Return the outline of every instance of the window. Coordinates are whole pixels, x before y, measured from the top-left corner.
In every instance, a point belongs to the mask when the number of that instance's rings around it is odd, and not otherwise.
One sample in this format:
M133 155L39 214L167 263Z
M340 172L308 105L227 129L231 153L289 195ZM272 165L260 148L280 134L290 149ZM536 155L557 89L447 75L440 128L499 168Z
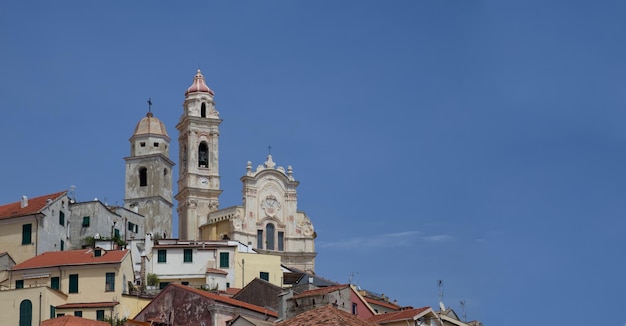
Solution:
M261 279L269 282L269 273L267 272L260 272L260 277Z
M228 268L229 266L229 253L227 252L221 252L220 255L220 268Z
M206 117L206 104L203 102L201 105L201 117L204 117L202 118Z
M74 311L74 316L78 317L82 317L83 316L82 311Z
M65 313L58 313L56 316L57 318L60 317L65 316Z
M139 170L139 177L140 187L148 186L147 185L147 168L143 167L142 166Z
M96 310L96 320L100 321L104 321L104 310Z
M199 160L198 162L198 166L201 167L208 167L208 147L206 143L207 142L201 142L199 146L198 155Z
M146 143L144 142L140 142L140 146L143 147L145 147Z
M128 222L128 230L132 232L134 232L134 228L135 224L131 222Z
M69 293L78 293L78 274L70 274L69 277Z
M167 251L163 249L159 249L158 252L158 258L157 262L160 263L166 263L167 257L166 259L167 253Z
M18 289L20 289L24 288L24 280L16 280L15 284L15 288Z
M184 262L192 262L193 258L193 256L192 249L184 249Z
M64 212L60 211L59 212L59 224L62 226L66 225L65 224L65 216Z
M56 316L56 309L55 307L51 305L50 308L50 318L55 318Z
M23 225L22 236L22 245L29 245L31 244L31 240L32 224L25 224Z
M284 251L284 232L280 231L278 233L278 244L277 242L278 250L280 251Z
M50 287L53 289L58 290L60 290L60 278L58 277L52 277L51 279L51 283Z
M274 225L270 223L269 222L266 226L266 249L269 250L274 250L274 234L275 232Z
M105 290L106 292L110 292L115 290L115 273L111 272L107 272L105 276Z
M90 225L90 216L84 216L83 219L82 223L82 227L89 227Z
M19 325L22 326L31 326L32 324L32 302L29 300L22 300L20 304L20 310Z
M97 249L95 250L94 251L94 257L98 257L102 256L102 251L101 249Z
M226 284L226 288L230 288L230 282L227 282Z
M60 243L60 251L64 251L65 245L65 244L64 240L61 240Z
M358 308L356 303L352 303L352 313L353 315L357 315L358 309Z
M189 282L185 281L181 282L182 285L189 286Z
M134 225L134 233L138 233L138 225Z
M264 248L263 243L263 230L257 230L257 247L258 249L262 249Z
M153 146L154 144L154 147L159 147L159 143L158 142L154 142Z
M159 289L161 289L161 290L165 288L168 284L169 285L170 282L160 282L159 285Z
M114 229L114 237L117 238L121 238L120 234L120 230L118 229Z

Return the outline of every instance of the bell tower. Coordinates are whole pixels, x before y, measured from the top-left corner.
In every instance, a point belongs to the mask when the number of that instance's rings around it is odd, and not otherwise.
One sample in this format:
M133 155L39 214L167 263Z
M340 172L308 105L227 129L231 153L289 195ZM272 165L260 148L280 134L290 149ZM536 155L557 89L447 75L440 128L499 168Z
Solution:
M139 121L132 136L129 140L131 144L130 156L125 158L126 164L124 206L129 209L145 216L145 230L169 237L171 236L173 207L172 192L172 169L174 162L169 159L169 145L170 139L163 123L149 111L146 116Z
M221 194L219 168L219 153L218 144L220 119L219 114L215 107L214 92L206 85L204 77L198 68L192 84L185 93L185 99L183 105L183 113L176 127L179 132L179 168L178 191L175 197L178 202L179 236L180 240L200 240L200 226L207 223L209 213L218 209L219 205L219 195Z

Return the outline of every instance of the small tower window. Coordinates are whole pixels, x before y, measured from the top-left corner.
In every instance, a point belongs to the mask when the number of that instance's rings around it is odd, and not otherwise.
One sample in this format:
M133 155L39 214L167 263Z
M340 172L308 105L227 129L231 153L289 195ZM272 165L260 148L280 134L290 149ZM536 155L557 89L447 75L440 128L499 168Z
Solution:
M199 146L198 155L199 161L198 163L199 167L208 167L208 147L206 143L207 142L201 142Z
M146 143L144 142L140 142L140 146L143 147L145 147Z
M147 186L147 168L143 167L139 169L139 176L140 186L142 187Z
M201 117L205 118L206 116L206 104L203 102L201 105Z
M154 147L159 147L159 143L158 142L154 142Z

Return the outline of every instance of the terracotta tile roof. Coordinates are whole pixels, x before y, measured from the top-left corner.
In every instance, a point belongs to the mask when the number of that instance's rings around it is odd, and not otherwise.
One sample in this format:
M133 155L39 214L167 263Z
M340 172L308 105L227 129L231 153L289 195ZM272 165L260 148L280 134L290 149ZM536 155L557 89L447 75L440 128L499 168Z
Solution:
M319 325L342 326L379 326L376 323L360 319L356 316L334 307L331 304L307 311L287 320L281 322L275 325L278 326L315 326Z
M227 293L225 294L234 295L236 294L242 289L238 288L234 288L231 287L227 288L225 292Z
M19 201L4 205L0 206L0 219L5 219L35 214L40 212L47 204L47 199L55 200L67 193L67 191L63 191L55 193L38 197L28 199L28 204L25 208L21 208L21 201Z
M229 274L227 272L219 269L211 268L207 268L206 272L209 273L220 274L225 275Z
M43 326L106 326L111 324L106 322L87 319L69 315L64 316L46 320L40 323Z
M329 293L349 287L349 285L345 284L344 285L340 285L325 287L317 289L304 291L299 294L292 297L291 299L295 299L321 295Z
M234 299L225 296L221 296L216 294L186 286L178 284L169 284L168 286L173 286L181 288L185 290L190 291L207 298L227 304L244 308L251 310L269 315L274 317L278 317L277 313L273 311L251 304Z
M66 266L87 265L115 263L120 263L128 253L128 250L122 250L108 251L99 257L95 257L92 249L81 249L83 250L59 251L53 251L47 252L27 260L13 267L12 270L20 270L36 268Z
M383 301L375 299L368 297L364 297L367 302L373 304L384 307L394 310L398 310L402 307L401 306L385 301Z
M386 313L370 317L368 320L373 322L380 323L390 322L394 321L411 320L416 316L431 308L429 307L423 307L421 308L409 309Z
M55 307L58 309L64 309L83 308L94 308L109 307L113 307L119 304L119 302L97 302L93 303L70 303L57 306Z
M150 326L151 324L150 322L146 322L134 320L135 319L128 319L125 323L124 325L127 326Z

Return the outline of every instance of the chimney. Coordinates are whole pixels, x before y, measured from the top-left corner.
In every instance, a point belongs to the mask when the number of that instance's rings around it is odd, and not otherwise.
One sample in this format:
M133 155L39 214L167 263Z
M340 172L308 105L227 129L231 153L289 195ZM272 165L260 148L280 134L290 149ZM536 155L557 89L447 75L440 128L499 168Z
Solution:
M23 195L21 199L21 203L20 207L23 208L27 207L28 205L28 200L27 196Z

